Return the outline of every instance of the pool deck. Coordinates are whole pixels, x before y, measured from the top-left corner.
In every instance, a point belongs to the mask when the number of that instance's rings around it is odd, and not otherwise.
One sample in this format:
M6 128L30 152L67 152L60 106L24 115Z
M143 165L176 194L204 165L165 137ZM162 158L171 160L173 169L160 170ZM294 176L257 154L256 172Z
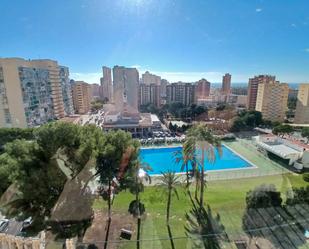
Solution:
M252 167L244 168L240 168L217 170L206 171L206 180L209 181L223 180L244 178L257 177L263 176L284 174L292 172L283 167L279 164L273 161L266 157L261 153L257 151L253 144L249 140L239 139L232 142L224 142L223 144L234 153L238 156L252 165ZM158 184L158 179L160 175L151 175L152 179L152 185ZM177 173L182 176L180 180L186 180L185 173ZM181 144L175 145L165 146L163 147L181 147ZM162 146L153 146L151 147L145 147L148 148L162 148Z

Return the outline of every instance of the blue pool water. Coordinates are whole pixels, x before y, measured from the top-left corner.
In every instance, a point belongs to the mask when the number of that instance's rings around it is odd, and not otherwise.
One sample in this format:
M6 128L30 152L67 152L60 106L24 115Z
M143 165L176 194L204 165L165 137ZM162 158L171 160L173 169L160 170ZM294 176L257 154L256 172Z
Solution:
M177 164L175 161L175 155L174 157L175 152L182 150L182 147L174 147L170 148L152 148L150 149L146 148L141 150L140 155L141 161L148 164L153 169L148 173L153 174L161 174L161 172L166 172L167 170L171 170L177 172L181 172L181 163ZM209 163L207 159L205 159L205 170L222 170L240 168L247 168L252 167L252 165L231 151L231 150L224 146L222 146L222 154L220 158L216 151L216 159L214 163Z

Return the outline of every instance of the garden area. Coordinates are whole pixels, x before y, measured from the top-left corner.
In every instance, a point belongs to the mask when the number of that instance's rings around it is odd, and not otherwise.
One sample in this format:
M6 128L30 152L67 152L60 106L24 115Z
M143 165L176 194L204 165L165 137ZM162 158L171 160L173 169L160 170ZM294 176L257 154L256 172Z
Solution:
M288 191L291 187L298 188L307 186L309 184L304 181L301 175L286 174L284 175L278 175L252 178L217 181L212 181L208 183L205 192L205 204L209 206L214 216L218 214L227 234L232 238L238 237L243 233L242 224L242 220L246 207L246 195L249 191L262 184L273 184L279 192L280 191L284 201L286 200ZM141 200L144 204L146 209L142 223L142 243L141 248L170 248L170 244L166 227L166 208L167 196L160 187L147 187L141 195ZM186 215L190 210L192 206L190 200L183 187L178 187L178 191L179 199L174 195L172 200L170 221L172 233L174 238L175 248L192 248L191 239L187 238L185 227L187 223ZM128 213L127 200L135 198L128 192L122 192L115 200L113 207L113 212L118 213ZM93 205L94 210L102 211L107 208L106 203L98 198ZM118 244L122 248L136 248L134 240L137 238L132 238L132 242L122 242ZM234 248L231 243L227 242L227 248Z
M150 184L149 167L139 160L140 144L127 133L120 131L105 133L93 126L78 126L60 122L49 124L33 130L4 130L0 134L6 142L1 146L0 167L1 212L9 219L22 221L30 217L34 220L20 236L39 236L45 232L47 249L60 249L68 241L78 249L151 248L243 248L235 245L243 243L251 249L264 248L273 248L294 249L308 248L307 237L309 237L309 197L308 176L295 174L257 153L248 141L226 142L230 149L249 160L254 165L259 166L241 170L227 170L212 172L206 170L205 161L215 163L217 152L222 153L222 145L220 139L216 137L203 125L197 125L189 129L181 151L177 155L179 166L185 174L181 177L168 169L159 176L153 176L154 183ZM193 166L189 173L189 162Z

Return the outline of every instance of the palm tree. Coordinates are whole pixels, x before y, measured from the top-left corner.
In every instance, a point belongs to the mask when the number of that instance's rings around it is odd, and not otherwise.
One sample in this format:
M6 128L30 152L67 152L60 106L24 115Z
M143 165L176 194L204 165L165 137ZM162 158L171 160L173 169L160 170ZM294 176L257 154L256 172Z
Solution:
M195 158L193 162L197 162L193 168L195 173L197 182L196 189L196 198L197 200L198 184L198 179L200 182L200 196L199 200L200 206L203 206L203 201L205 181L205 158L207 158L208 162L213 163L215 160L215 153L216 149L221 155L221 143L219 139L214 136L206 126L202 125L194 126L188 130L186 140L184 144L184 149L185 153L191 155L191 158Z
M100 189L100 194L104 200L107 200L108 206L108 215L106 231L105 235L104 248L105 249L107 248L108 242L109 233L112 217L111 212L113 191L112 190L113 172L113 168L115 165L113 161L109 159L105 158L99 158L97 162L97 171L96 175L99 175L100 182L103 186L105 186ZM107 188L106 190L106 186L107 184Z
M189 162L191 161L188 154L185 153L184 150L179 150L181 151L176 151L174 154L176 164L181 164L181 171L186 171L186 187L188 188L190 184L189 177Z
M166 217L166 223L168 231L172 249L176 248L175 247L173 242L171 230L169 225L170 211L171 202L172 194L173 192L176 196L178 200L179 198L177 190L177 185L181 184L180 183L179 180L179 176L175 174L176 173L172 171L168 171L165 173L161 172L162 176L160 177L160 181L159 186L163 187L167 192L168 198L167 197Z
M141 205L140 200L139 193L142 192L144 187L143 182L144 181L151 183L151 176L146 172L152 169L146 164L139 162L141 161L136 161L135 165L134 166L133 179L131 179L135 182L131 183L131 192L135 194L135 201L131 202L130 207L132 206L132 211L129 207L129 211L133 214L133 216L137 217L137 245L136 243L137 249L141 248L140 247L140 238L141 218L141 209L142 203Z
M168 197L167 201L166 218L166 223L169 224L170 209L171 203L172 193L174 193L179 200L179 196L177 190L177 186L180 185L179 176L180 175L176 175L174 171L171 171L169 170L165 173L161 172L162 175L161 175L159 179L160 181L158 185L158 186L162 187L166 190Z
M192 171L195 178L195 199L197 199L197 195L198 193L200 180L199 165L197 161L196 150L195 141L193 137L191 137L187 136L185 141L183 145L183 149L182 150L185 157L191 163L192 167ZM189 189L188 192L191 196Z
M118 192L121 188L119 184L125 180L124 177L125 173L128 169L128 167L132 158L131 158L134 153L135 149L129 146L122 155L120 162L117 161L116 158L111 156L107 157L102 155L98 157L96 169L97 169L95 176L99 176L99 181L101 185L100 192L103 199L107 201L108 207L108 215L106 231L104 245L104 249L106 249L108 245L110 227L112 219L112 205L115 194L117 188Z
M217 249L221 248L220 241L224 241L228 239L227 235L225 231L225 228L221 222L220 214L214 215L212 211L208 205L207 208L201 206L198 202L191 199L192 204L192 208L186 215L187 222L185 226L186 234L193 239L192 240L194 248Z

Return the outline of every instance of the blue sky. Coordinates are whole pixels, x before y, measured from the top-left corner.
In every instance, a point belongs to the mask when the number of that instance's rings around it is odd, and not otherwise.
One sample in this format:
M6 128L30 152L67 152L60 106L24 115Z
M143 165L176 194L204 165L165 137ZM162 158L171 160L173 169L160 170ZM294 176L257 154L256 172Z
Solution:
M99 82L102 65L111 66L115 65L136 66L140 72L147 70L154 72L171 81L194 81L204 77L213 82L220 82L223 73L231 72L233 82L247 82L249 76L262 73L275 74L281 82L309 82L309 0L303 0L30 0L0 0L1 13L0 18L0 57L49 58L54 59L70 68L71 77L92 82Z

